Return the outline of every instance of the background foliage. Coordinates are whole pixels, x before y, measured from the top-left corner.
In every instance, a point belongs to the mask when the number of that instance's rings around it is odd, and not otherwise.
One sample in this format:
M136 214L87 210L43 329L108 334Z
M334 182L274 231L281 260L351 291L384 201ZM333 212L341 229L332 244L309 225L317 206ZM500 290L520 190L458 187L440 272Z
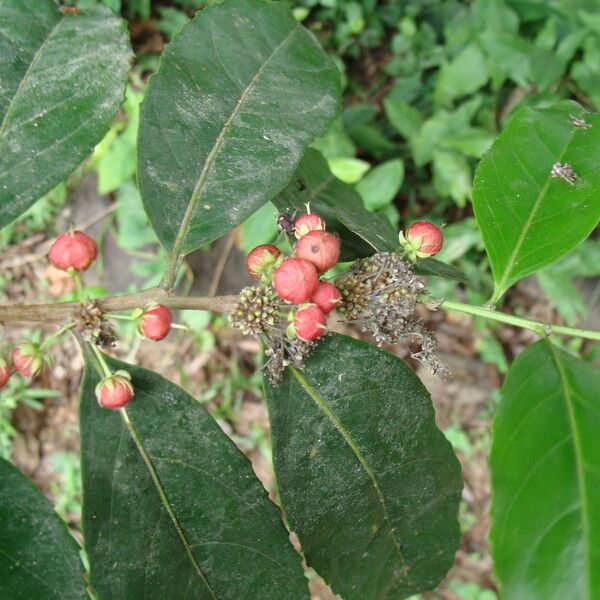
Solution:
M240 243L246 249L276 237L273 215L277 209L300 207L308 200L333 223L344 240L345 260L392 247L396 228L412 220L426 218L445 226L446 246L438 258L462 271L467 286L450 279L432 278L432 292L448 298L466 297L473 304L500 299L512 283L536 271L541 290L567 324L582 323L600 295L593 279L600 274L597 235L578 245L598 223L597 183L593 160L597 130L572 130L571 116L598 121L564 100L575 99L588 111L600 109L600 10L594 0L489 0L365 1L307 0L288 3L296 20L312 31L334 60L342 76L343 108L326 132L317 113L309 133L322 133L305 155L292 182L242 224ZM542 341L522 354L511 369L501 393L492 458L496 496L492 534L497 574L507 593L534 594L536 573L520 566L545 554L539 537L506 536L506 531L523 531L510 500L517 494L536 507L540 494L552 501L563 487L574 492L566 514L549 511L537 515L562 526L550 534L570 549L571 563L541 565L551 592L592 599L597 584L590 574L572 583L570 573L599 550L592 532L595 480L584 464L594 465L594 447L578 447L594 389L580 390L575 382L597 378L597 369ZM166 257L151 226L169 228L160 215L147 219L136 184L140 105L165 43L173 39L171 58L182 48L189 57L185 33L177 35L198 9L220 3L195 0L152 2L148 0L82 0L76 5L111 22L110 10L127 18L136 53L124 104L105 138L98 132L81 143L87 150L64 161L47 161L46 196L0 233L3 250L52 227L69 194L91 170L96 175L97 190L115 200L107 227L131 261L131 289L158 283ZM516 426L506 411L516 402L527 411L527 388L540 392L534 381L519 389L520 374L536 370L550 393L558 389L550 417L522 426L526 441L538 429L552 437L560 424L565 430L558 446L529 452L533 463L519 465L526 486L503 474L506 458L503 447ZM247 394L261 395L259 377L248 375L231 356L211 367L216 375L198 396L222 422L235 425ZM16 432L10 421L15 407L28 404L38 410L53 394L44 388L29 391L13 382L0 396L0 440L5 457L9 455ZM478 336L476 353L499 374L507 372L509 359L520 350L507 343L498 330L487 329ZM57 505L67 518L78 511L81 489L71 453L55 467L61 473ZM183 316L193 329L195 350L208 353L217 346L224 321L208 314ZM284 467L299 458L281 451L291 436L269 393L276 467L282 480L297 473ZM441 593L482 600L496 597L492 580L465 583L465 576L451 579ZM502 164L506 177L493 183L504 192L501 205L508 209L497 223L482 216L495 164ZM292 498L289 515L321 575L329 572L311 547L312 525ZM556 156L574 163L586 162L577 187L559 178L546 181ZM472 457L477 443L487 448L489 434L476 442L456 423L444 431L458 452ZM258 427L235 440L245 449L271 454L265 430ZM167 93L160 99L158 75L142 112L142 120L170 103ZM207 243L249 215L250 208L211 235L199 235L186 251ZM531 254L547 237L544 219L554 219L558 230L540 259ZM583 350L583 360L593 363L600 347L573 340L566 350ZM107 484L107 474L87 472L84 459L84 486ZM521 199L509 183L523 177L535 180ZM179 123L169 114L167 127L204 135L185 120ZM543 481L556 480L557 489L536 485L539 464L549 469ZM15 282L15 270L0 273L1 289L10 291ZM515 236L504 245L520 249L514 256L499 248L503 231ZM67 180L63 179L96 143L94 153ZM385 584L366 583L366 589L385 598ZM473 515L461 514L463 532L473 527ZM156 503L157 519L169 529L167 514ZM530 235L536 224L535 205L541 205L539 234ZM133 330L125 325L120 333L134 347ZM184 286L193 285L189 269L178 274ZM143 191L150 169L143 163L139 173ZM510 290L502 301L513 307L518 291ZM106 294L104 286L89 287L92 295ZM547 535L541 522L530 535ZM322 413L313 416L323 428L328 422ZM342 197L349 203L342 212L335 209ZM310 396L295 388L295 395L310 403ZM130 57L126 50L117 57L124 66ZM132 560L123 580L138 569ZM292 482L289 493L302 488L304 482ZM446 444L439 435L436 440L442 454ZM413 376L416 397L424 394ZM577 138L573 152L568 148L571 136ZM299 162L302 152L296 149L292 163ZM525 448L518 444L513 451L520 457ZM530 127L539 132L532 146ZM474 185L476 163L483 159ZM496 404L488 403L486 419Z

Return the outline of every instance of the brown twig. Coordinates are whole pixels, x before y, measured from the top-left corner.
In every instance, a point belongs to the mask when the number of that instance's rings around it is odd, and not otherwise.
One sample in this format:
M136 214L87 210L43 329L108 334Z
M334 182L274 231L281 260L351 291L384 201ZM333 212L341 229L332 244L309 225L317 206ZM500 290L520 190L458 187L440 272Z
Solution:
M98 308L103 312L125 311L143 307L147 304L153 302L159 303L174 309L205 310L229 314L238 296L194 297L174 296L159 288L151 288L141 292L104 298L96 301ZM64 303L0 305L0 322L35 322L58 323L65 322L81 309L81 304L77 302L62 302Z

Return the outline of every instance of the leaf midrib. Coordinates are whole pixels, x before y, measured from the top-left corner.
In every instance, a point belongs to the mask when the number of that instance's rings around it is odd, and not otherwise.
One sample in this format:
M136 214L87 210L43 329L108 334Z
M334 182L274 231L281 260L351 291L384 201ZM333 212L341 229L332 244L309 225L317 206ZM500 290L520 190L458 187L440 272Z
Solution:
M375 474L355 441L324 400L310 384L306 378L294 367L288 367L295 378L313 400L317 406L327 417L342 436L371 480L381 506L384 519L387 525L396 550L403 565L408 564L401 550L401 545L395 534L395 530L393 526L387 509L387 505L380 486Z
M0 140L4 136L10 119L9 118L14 108L15 102L21 91L24 83L39 60L40 54L48 42L54 35L65 17L62 14L57 21L48 32L45 38L33 55L24 75L21 79L17 88L8 106L0 127Z
M550 173L549 173L545 182L538 194L531 211L520 233L516 243L509 257L500 280L495 285L493 298L489 302L493 304L497 302L504 292L512 271L515 265L519 253L535 217L542 203L544 197L552 180ZM575 137L576 132L571 130L569 139L566 143L564 148L556 162L562 162L569 148Z
M139 451L142 458L147 468L159 495L161 501L176 531L192 565L211 596L214 600L218 600L217 596L197 561L193 553L191 545L187 539L182 527L171 505L165 490L158 476L156 469L136 427L131 420L125 408L121 408L120 411L122 419Z
M559 357L556 349L550 341L545 341L549 347L552 358L556 366L563 391L567 410L569 426L572 435L574 452L576 465L578 490L581 498L581 516L583 532L586 541L585 562L586 586L586 596L591 600L591 591L590 587L591 583L591 533L589 519L589 508L586 494L585 473L583 458L583 452L574 413L573 400L564 367Z
M277 45L261 65L241 94L239 99L231 114L220 131L201 171L191 196L172 249L172 257L177 258L181 253L183 243L189 231L194 213L206 181L214 163L224 144L227 134L232 126L234 121L242 109L246 101L255 87L266 67L273 58L289 41L301 26L298 22L295 27L291 29L287 36Z

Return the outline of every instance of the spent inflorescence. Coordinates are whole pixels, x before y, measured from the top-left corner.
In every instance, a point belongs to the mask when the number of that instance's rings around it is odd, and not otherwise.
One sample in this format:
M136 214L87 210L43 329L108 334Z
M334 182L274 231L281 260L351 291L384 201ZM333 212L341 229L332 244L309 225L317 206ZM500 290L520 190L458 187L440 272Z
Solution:
M308 212L297 219L292 227L286 226L285 231L294 233L296 239L291 256L286 256L274 245L266 244L258 246L249 252L246 259L246 266L251 277L260 283L243 289L231 314L232 324L248 334L258 337L265 346L265 372L272 383L279 382L286 367L291 366L301 369L316 340L327 331L327 315L336 308L344 321L357 325L372 336L378 344L419 341L419 350L411 352L411 356L429 365L433 371L444 377L448 374L437 358L435 338L414 315L418 298L426 288L426 281L413 271L413 261L436 254L442 247L443 237L440 229L431 223L423 221L415 223L399 236L401 247L399 252L376 253L372 257L357 260L350 269L336 278L335 283L321 279L324 273L336 265L340 255L340 243L338 237L326 231L326 223L321 216Z

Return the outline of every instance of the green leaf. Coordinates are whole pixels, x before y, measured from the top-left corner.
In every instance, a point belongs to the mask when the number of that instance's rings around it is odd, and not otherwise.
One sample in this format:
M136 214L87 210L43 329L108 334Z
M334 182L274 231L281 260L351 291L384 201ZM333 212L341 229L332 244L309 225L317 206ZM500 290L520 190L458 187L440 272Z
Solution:
M137 163L137 136L139 121L139 108L144 94L129 86L126 93L126 99L122 106L128 117L126 129L118 135L116 129L123 126L122 122L116 123L110 132L96 148L92 159L90 163L97 173L97 186L99 194L107 194L116 190L126 181L135 178Z
M455 131L447 136L442 136L439 141L439 145L445 149L457 151L471 157L480 158L489 150L497 136L485 129L470 127L472 128L463 128L459 131Z
M481 30L502 32L517 33L519 26L519 19L517 14L506 4L505 0L479 0L473 4L473 14L477 21L478 26Z
M584 57L573 65L572 76L577 85L590 97L596 109L600 109L600 40L596 36L587 38L584 44Z
M341 116L338 116L331 124L325 135L318 138L310 145L321 152L325 157L329 159L341 157L352 157L356 154L356 149L347 131Z
M600 487L600 400L600 370L542 340L521 353L510 368L502 390L502 399L495 417L493 443L490 457L493 493L491 538L495 568L506 598L526 598L530 600L562 600L566 598L593 600L600 597L600 503L597 498Z
M90 558L92 584L102 598L137 598L149 593L153 600L181 598L238 600L244 598L308 600L307 584L300 565L300 558L288 542L288 534L280 521L277 509L268 500L266 491L255 477L249 462L199 403L182 390L155 373L111 359L108 364L114 369L125 369L131 374L136 396L124 411L110 411L99 407L93 392L99 378L93 369L86 367L82 391L80 418L83 489L84 494L83 521L86 549Z
M123 183L117 192L116 197L116 219L118 228L117 235L118 244L122 248L130 250L138 250L157 242L156 237L144 212L138 190L133 180L128 180Z
M434 412L429 394L416 375L398 358L367 343L335 334L322 340L306 363L305 371L289 369L278 387L266 386L273 441L273 457L283 505L291 528L297 533L307 562L346 600L394 600L434 588L452 564L459 537L457 513L462 487L459 464L449 443L435 425Z
M387 97L383 102L386 115L393 127L406 139L411 139L418 135L422 125L422 117L418 110L407 103L402 101Z
M107 131L110 122L123 98L131 54L128 39L123 20L112 15L108 9L100 6L79 14L62 14L52 0L1 0L0 5L0 229L8 224L59 183L85 159Z
M462 135L465 130L469 128L469 124L481 106L481 97L476 96L453 111L438 110L430 119L426 120L415 136L409 140L415 161L418 166L422 166L432 160L434 152L437 148L441 147L443 142L453 137Z
M393 159L379 165L370 171L356 186L356 190L361 197L366 208L371 211L381 209L392 202L401 187L404 176L404 162L400 159Z
M433 154L433 163L434 185L439 194L451 196L459 207L464 207L471 193L472 174L467 160L461 155L457 153L444 150L436 150Z
M449 105L456 99L473 93L486 84L488 80L488 73L483 53L476 44L472 43L465 48L450 62L444 65L440 70L436 85L435 94L436 102L442 105Z
M590 278L600 276L600 239L591 239L583 242L575 250L555 264L542 270L538 274L538 279L541 287L568 325L575 325L578 319L586 317L590 311L581 291L582 286L575 283L573 278Z
M439 260L432 258L426 258L417 261L413 267L413 271L419 274L429 276L438 276L463 282L467 282L466 276L458 269Z
M490 260L495 282L495 290L491 301L496 302L513 283L563 256L584 240L600 220L600 203L597 198L597 191L600 187L600 172L597 168L596 155L600 148L600 117L586 112L574 102L563 102L552 108L544 109L523 108L513 119L480 163L476 172L473 193L473 207ZM550 175L556 163L572 166L578 180L572 182ZM586 129L573 123L574 118L583 120L592 127Z
M242 249L247 253L260 244L272 243L276 239L278 232L278 228L276 220L277 211L274 205L270 201L248 218L242 226Z
M379 159L398 149L398 145L387 138L376 125L359 125L350 129L349 133L356 144L361 148L363 152L367 152Z
M353 187L339 180L331 173L327 162L319 152L309 148L291 182L273 201L277 208L282 212L292 212L296 211L298 215L306 212L306 203L310 204L311 211L319 214L326 220L328 229L341 237L341 261L348 261L371 255L376 251L393 251L399 246L397 233L384 215L371 213L364 208L362 200Z
M334 175L343 182L349 184L354 184L361 180L364 175L370 169L371 165L366 161L360 159L343 157L328 159L329 167Z
M515 34L495 32L490 31L481 35L480 40L491 64L492 80L495 87L499 87L507 76L521 87L527 87L531 77L531 55L534 51L532 42Z
M0 458L0 596L6 599L85 600L89 597L86 590L83 566L79 557L80 546L69 533L66 525L54 511L51 504L23 474L10 463Z
M307 145L318 135L324 133L339 107L340 77L337 68L306 29L299 24L285 5L254 0L227 0L203 10L185 26L164 52L159 70L150 80L140 119L138 177L145 208L161 242L170 250L187 253L219 237L243 221L280 191L290 179Z

